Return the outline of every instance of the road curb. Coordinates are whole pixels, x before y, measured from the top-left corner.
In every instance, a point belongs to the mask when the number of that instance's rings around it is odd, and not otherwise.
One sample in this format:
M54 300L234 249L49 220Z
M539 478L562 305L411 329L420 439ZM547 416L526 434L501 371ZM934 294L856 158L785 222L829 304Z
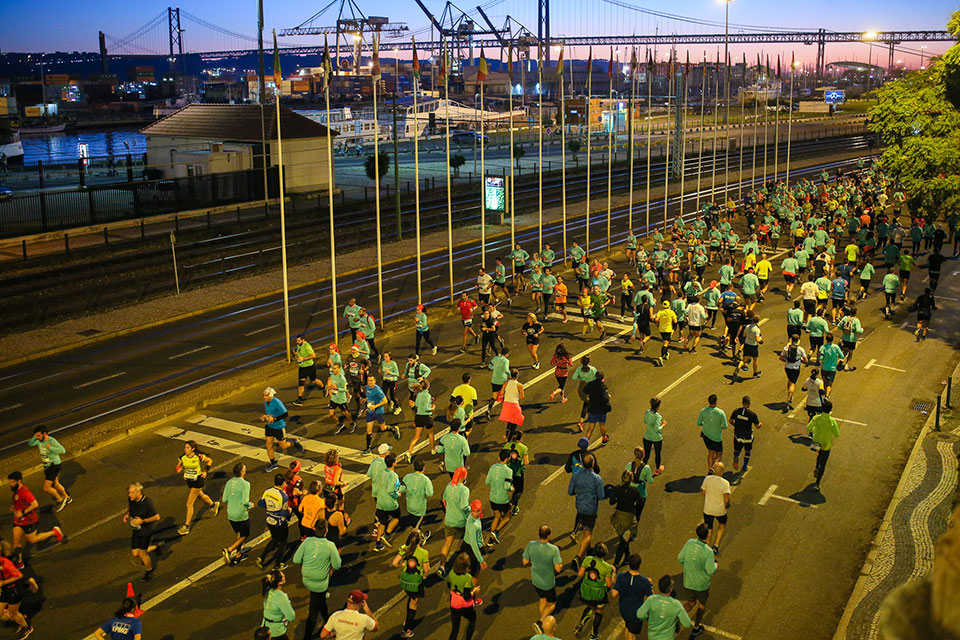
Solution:
M899 481L876 534L870 544L870 549L859 572L857 581L845 607L836 631L833 640L847 640L847 631L854 612L866 595L870 593L869 585L872 571L881 547L881 543L891 525L896 510L907 495L906 489L910 475L909 471L921 460L923 443L935 431L936 413L931 412L918 434L904 467ZM952 376L960 380L960 361L953 370ZM944 397L948 391L945 387L937 397Z

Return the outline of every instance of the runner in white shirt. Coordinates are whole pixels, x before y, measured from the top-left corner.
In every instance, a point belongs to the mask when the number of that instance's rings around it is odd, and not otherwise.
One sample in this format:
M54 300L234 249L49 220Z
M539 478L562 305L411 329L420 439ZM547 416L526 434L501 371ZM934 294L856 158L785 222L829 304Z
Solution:
M336 635L337 640L363 640L366 631L376 631L380 628L378 622L366 603L368 595L358 590L353 590L349 595L345 609L337 611L330 615L323 627L321 633L321 638L329 638Z
M492 277L482 268L478 269L477 285L479 305L484 305L489 303L494 281Z
M688 348L691 353L695 352L700 340L703 326L706 320L706 309L701 305L699 296L693 296L690 298L691 302L686 309L686 319L689 335L687 344Z
M730 504L731 490L731 484L723 477L724 465L720 462L715 462L712 474L705 477L701 487L701 493L704 497L703 517L709 531L705 542L710 546L714 528L714 519L717 523L716 532L716 538L712 545L715 555L719 555L719 544L724 534L727 521L727 512Z
M822 412L822 396L824 388L824 382L818 377L819 371L817 368L813 368L808 379L804 382L801 389L807 393L807 398L805 408L810 419Z

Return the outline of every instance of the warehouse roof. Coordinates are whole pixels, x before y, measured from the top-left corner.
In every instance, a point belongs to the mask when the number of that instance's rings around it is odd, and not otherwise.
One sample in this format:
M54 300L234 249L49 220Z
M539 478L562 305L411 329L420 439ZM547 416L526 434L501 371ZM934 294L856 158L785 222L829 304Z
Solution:
M261 106L257 104L190 104L182 109L151 124L141 130L142 134L206 139L220 141L259 142L262 136L261 123ZM287 108L280 107L281 132L284 139L320 138L328 136L328 128ZM277 122L275 106L263 105L262 112L266 140L277 139Z

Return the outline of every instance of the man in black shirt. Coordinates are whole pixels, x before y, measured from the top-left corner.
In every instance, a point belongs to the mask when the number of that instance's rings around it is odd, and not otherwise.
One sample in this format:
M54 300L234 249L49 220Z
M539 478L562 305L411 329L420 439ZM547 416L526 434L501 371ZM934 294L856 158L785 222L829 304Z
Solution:
M917 341L926 339L927 335L928 327L932 318L932 314L936 307L935 300L930 287L926 287L922 296L921 294L910 308L917 312L917 328L914 333Z
M152 544L153 524L160 520L160 516L154 507L151 500L143 495L143 486L139 483L134 483L128 487L128 512L123 516L123 521L132 527L131 549L133 558L140 558L146 571L141 581L146 582L153 578L154 570L150 557L151 553L161 548L162 543Z
M936 291L941 273L944 260L945 262L945 257L940 253L941 247L935 247L934 250L927 258L927 265L929 276L930 287L931 291Z
M734 446L733 465L734 471L739 470L739 457L742 449L744 452L743 473L747 471L752 451L754 435L754 430L762 426L756 413L750 409L751 401L749 396L743 396L742 401L742 407L733 411L729 418L729 423L734 429Z
M577 468L583 466L583 457L589 453L590 440L586 437L581 437L578 441L578 448L570 454L564 468L567 473L572 473ZM601 473L599 465L595 460L594 466L594 470L597 474Z

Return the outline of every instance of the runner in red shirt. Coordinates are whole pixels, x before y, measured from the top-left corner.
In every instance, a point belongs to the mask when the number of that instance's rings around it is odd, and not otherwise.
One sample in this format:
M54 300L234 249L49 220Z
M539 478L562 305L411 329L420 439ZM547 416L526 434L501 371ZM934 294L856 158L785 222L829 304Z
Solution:
M10 509L14 513L13 524L13 556L15 565L21 569L23 565L22 556L23 538L34 545L52 537L58 542L62 542L63 536L61 528L56 526L50 531L37 533L38 519L38 502L32 493L22 481L22 473L17 470L8 475L8 483L13 494L13 504Z
M32 634L34 628L29 625L25 617L19 610L23 595L23 589L27 587L34 591L35 582L28 586L21 572L10 559L4 556L0 556L0 619L7 619L16 623L19 628L17 638L22 639Z
M468 339L468 335L472 335L474 339L475 344L479 343L479 335L472 329L474 309L478 306L476 302L468 298L468 294L463 292L460 299L457 303L461 316L462 323L464 328L463 341L460 353L465 353Z

